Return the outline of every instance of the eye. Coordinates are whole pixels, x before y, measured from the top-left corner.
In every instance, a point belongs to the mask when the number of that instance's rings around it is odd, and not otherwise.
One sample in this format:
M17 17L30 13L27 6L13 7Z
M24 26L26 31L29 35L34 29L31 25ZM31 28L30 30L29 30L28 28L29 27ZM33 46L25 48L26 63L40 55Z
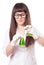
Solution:
M26 15L24 14L15 14L15 17L18 18L19 18L20 15L21 18L25 18Z

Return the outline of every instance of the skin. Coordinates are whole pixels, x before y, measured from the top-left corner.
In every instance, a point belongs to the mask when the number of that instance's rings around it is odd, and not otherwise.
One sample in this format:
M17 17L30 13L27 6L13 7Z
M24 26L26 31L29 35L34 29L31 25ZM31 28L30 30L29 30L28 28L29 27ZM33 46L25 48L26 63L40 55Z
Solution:
M15 17L18 27L17 25L17 29L19 30L23 29L21 30L24 31L24 25L25 21L26 15L24 12L16 12L16 14L15 15L19 13L20 14L24 14L25 16L25 17L22 18L20 15L19 18L17 18ZM9 44L6 48L6 54L7 56L12 55L13 52L15 48L16 47Z
M16 12L15 15L17 15L18 14L22 14L24 17L19 16L17 19L16 16L15 17L16 21L18 25L19 26L23 26L25 22L26 14L23 12Z
M9 44L6 48L6 54L7 56L11 55L14 49L14 46L13 46Z
M20 14L24 14L25 16L25 17L18 16L20 17L18 18L17 19L15 15L15 17L16 21L18 26L17 25L17 30L19 30L20 32L21 28L24 33L24 25L26 17L26 15L24 12L16 12L16 14L14 15ZM15 46L13 46L9 44L6 48L6 55L8 56L12 54L15 49ZM43 47L44 45L44 38L39 36L38 39L36 39Z

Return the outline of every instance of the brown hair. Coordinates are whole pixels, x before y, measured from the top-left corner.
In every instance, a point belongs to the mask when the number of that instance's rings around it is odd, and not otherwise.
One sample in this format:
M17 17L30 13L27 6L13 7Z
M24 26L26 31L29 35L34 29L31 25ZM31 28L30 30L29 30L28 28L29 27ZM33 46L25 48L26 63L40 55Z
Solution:
M13 36L16 32L17 24L14 16L16 12L20 12L24 11L26 14L26 20L24 24L25 25L31 25L31 22L30 15L29 11L27 7L24 3L16 3L13 8L11 18L10 31L9 30L10 42L12 40Z

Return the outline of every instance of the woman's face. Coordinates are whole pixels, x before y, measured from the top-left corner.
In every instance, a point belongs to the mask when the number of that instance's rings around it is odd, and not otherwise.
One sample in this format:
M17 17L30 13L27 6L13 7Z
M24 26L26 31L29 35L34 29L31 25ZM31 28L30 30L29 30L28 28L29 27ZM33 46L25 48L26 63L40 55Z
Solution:
M26 15L25 12L16 12L15 15L15 19L18 25L24 25L26 19Z

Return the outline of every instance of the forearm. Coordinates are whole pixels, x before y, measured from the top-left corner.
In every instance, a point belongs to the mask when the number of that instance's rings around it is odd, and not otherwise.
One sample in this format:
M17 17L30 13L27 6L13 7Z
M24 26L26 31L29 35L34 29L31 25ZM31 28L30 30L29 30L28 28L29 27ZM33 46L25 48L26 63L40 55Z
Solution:
M38 37L37 41L43 46L44 46L44 38L42 37Z

